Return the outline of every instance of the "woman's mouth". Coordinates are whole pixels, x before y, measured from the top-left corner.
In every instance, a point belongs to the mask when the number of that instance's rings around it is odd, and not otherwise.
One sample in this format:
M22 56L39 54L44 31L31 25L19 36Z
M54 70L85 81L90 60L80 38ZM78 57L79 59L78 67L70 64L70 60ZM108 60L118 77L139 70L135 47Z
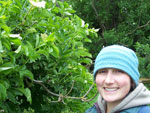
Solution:
M120 88L106 88L105 86L104 90L108 92L113 92L118 90Z

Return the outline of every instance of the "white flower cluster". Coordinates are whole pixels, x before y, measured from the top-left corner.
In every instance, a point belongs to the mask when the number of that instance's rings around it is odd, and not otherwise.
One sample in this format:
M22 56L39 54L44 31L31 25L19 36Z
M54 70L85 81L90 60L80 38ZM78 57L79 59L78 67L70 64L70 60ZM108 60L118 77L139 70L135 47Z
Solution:
M46 2L44 1L39 2L35 2L32 0L30 0L30 2L33 6L41 8L45 8Z

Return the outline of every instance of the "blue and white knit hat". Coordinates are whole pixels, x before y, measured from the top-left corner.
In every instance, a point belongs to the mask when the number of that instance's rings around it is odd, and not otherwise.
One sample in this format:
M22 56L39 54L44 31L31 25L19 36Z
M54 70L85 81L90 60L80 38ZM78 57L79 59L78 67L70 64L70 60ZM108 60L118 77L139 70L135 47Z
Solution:
M119 69L125 72L131 77L137 87L140 75L138 70L138 66L139 64L138 59L134 51L126 47L118 45L112 45L110 46L104 47L100 52L96 58L94 66L94 79L95 81L96 74L99 69L108 68L112 68Z

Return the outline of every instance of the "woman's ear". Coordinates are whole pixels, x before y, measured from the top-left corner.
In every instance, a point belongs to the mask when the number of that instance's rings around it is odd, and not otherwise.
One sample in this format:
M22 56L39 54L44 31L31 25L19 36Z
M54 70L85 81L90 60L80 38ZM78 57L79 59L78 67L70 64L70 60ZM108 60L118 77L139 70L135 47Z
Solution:
M131 78L131 85L130 92L134 90L136 86L133 80Z
M132 79L131 80L131 90L129 91L133 91L134 90L136 86Z
M131 86L134 90L135 88L135 83L133 82L132 81Z

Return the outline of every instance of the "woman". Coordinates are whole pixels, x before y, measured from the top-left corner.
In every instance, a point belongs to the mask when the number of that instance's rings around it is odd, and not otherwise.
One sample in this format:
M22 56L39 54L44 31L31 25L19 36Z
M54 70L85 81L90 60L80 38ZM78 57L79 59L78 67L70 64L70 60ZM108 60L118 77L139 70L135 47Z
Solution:
M150 92L143 84L138 82L139 80L140 75L138 69L138 59L134 51L130 49L123 46L117 45L111 45L113 46L109 46L102 49L96 58L94 68L94 79L96 83L98 91L99 91L98 101L90 108L85 112L88 113L150 113L150 106L147 105L150 104Z

